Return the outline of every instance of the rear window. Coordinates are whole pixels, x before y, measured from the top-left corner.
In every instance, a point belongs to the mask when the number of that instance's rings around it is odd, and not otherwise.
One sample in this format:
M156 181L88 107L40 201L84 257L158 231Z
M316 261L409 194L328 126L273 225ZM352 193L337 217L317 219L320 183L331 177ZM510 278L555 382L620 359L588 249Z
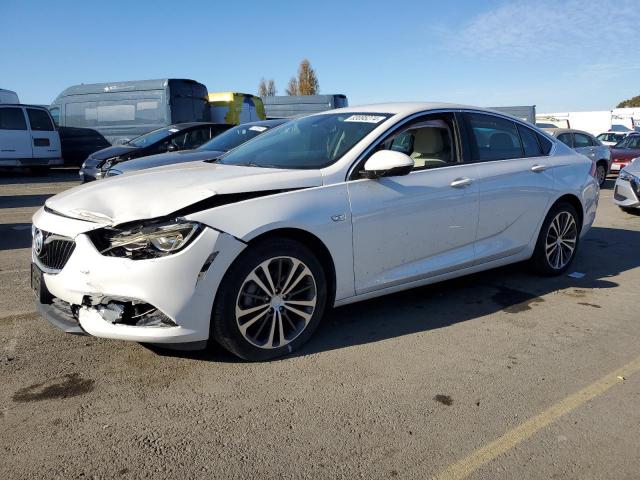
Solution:
M523 156L519 135L515 123L509 120L491 115L471 113L466 115L469 128L471 133L472 149L472 161L489 161L519 158Z
M521 125L518 125L517 127L520 134L524 151L526 157L536 157L542 155L542 151L541 147L537 138L537 134L532 130Z
M25 130L27 129L25 120L22 108L0 108L0 130Z
M31 130L38 131L53 131L54 127L52 122L47 112L43 110L37 109L28 108L27 111L31 128Z

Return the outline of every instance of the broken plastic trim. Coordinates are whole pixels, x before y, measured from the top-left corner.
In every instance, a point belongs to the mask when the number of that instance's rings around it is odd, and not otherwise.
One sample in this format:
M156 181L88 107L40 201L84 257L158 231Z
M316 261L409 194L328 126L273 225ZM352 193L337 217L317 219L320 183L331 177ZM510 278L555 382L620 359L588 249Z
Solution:
M99 303L94 303L90 297L84 297L83 306L91 310L95 310L104 320L115 325L119 324L140 327L174 327L178 325L169 317L152 305L131 299L101 299Z

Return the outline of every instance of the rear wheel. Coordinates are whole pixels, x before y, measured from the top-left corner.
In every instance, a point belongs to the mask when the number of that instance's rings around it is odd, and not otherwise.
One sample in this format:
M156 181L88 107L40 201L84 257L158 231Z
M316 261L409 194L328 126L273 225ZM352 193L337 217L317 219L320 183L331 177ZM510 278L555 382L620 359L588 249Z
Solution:
M253 361L267 360L290 353L306 342L316 329L324 312L327 296L326 278L321 264L310 250L298 242L284 238L272 238L248 248L232 265L223 280L214 305L211 322L211 337L223 347L243 359Z
M605 164L601 162L597 164L596 169L596 178L598 182L601 188L604 184L606 180L607 173L607 169L606 164Z
M579 239L579 218L575 209L570 203L560 202L553 207L548 214L542 226L531 261L533 267L540 274L548 276L559 275L566 271L574 259Z

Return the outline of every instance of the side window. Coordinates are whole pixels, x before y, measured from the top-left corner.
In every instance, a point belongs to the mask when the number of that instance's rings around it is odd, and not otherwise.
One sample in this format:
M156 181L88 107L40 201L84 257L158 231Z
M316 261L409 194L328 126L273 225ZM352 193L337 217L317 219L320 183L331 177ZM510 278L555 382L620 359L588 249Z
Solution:
M404 153L412 158L414 162L414 170L421 170L442 167L458 163L455 147L453 116L435 116L425 117L411 124L385 140L378 149L394 150Z
M564 133L557 136L558 140L559 140L568 146L572 148L573 148L573 144L572 135L571 133Z
M578 133L574 133L574 142L575 148L580 148L587 147L591 146L591 142L589 137L583 134Z
M0 130L27 130L27 128L22 108L0 108Z
M46 111L38 109L27 108L27 111L31 128L31 130L36 131L53 131L54 127L48 114Z
M549 155L550 152L552 148L553 144L549 139L542 135L538 133L537 136L540 145L542 150L543 155Z
M186 134L182 148L187 149L193 149L198 147L210 139L210 127L207 126L191 130Z
M491 115L475 113L465 114L467 121L471 145L471 157L473 161L489 161L521 158L523 154L517 129L515 123L506 119Z
M59 127L60 115L60 111L59 107L51 107L49 111L57 127L58 125Z
M521 125L517 125L518 130L521 138L524 151L525 157L536 157L542 155L542 150L538 140L535 132L530 129L525 127Z

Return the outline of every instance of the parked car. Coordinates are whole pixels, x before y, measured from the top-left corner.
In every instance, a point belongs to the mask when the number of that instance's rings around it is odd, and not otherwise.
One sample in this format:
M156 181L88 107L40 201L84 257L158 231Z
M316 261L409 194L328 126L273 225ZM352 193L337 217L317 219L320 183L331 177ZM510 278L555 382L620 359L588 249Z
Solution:
M185 79L158 79L148 80L75 85L64 90L51 104L50 111L58 126L94 129L112 144L121 144L153 130L173 124L211 121L206 86L193 80Z
M447 104L402 103L345 108L296 119L241 145L212 162L193 162L140 171L71 189L48 199L33 217L32 285L36 293L38 312L66 332L185 348L199 348L211 340L246 360L264 360L290 353L306 342L319 324L325 309L525 260L544 276L565 273L595 218L599 192L593 162L526 122L484 109Z
M92 154L99 150L102 150L112 145L96 130L87 128L67 127L58 127L58 131L60 138L62 155L65 165L81 166L86 159Z
M194 161L215 159L228 151L276 126L283 124L287 120L269 120L244 124L230 129L220 134L194 150L175 152L170 152L138 158L125 162L118 163L107 170L104 176L109 177L133 171L167 165Z
M629 135L632 134L637 134L637 132L630 131L626 132L618 132L610 131L603 133L599 134L596 138L603 144L609 146L614 146Z
M38 106L17 104L0 104L0 167L29 167L33 170L43 174L52 166L62 164L60 139L53 121L46 108Z
M597 177L600 187L602 187L611 168L612 160L612 156L609 148L601 143L592 135L583 131L572 129L543 129L568 146L580 153L586 156L596 163L596 167Z
M640 156L640 135L629 135L620 142L611 148L612 163L611 170L617 173L631 163L632 160Z
M5 89L0 89L0 104L19 104L20 102L17 94L13 91Z
M103 178L106 171L114 165L136 158L160 153L184 150L190 150L198 147L229 128L229 125L200 122L192 122L172 125L158 129L138 137L122 145L113 146L97 151L87 157L80 170L79 174L83 183Z
M620 171L614 187L614 203L618 205L622 210L640 214L640 160L637 159L626 166Z

